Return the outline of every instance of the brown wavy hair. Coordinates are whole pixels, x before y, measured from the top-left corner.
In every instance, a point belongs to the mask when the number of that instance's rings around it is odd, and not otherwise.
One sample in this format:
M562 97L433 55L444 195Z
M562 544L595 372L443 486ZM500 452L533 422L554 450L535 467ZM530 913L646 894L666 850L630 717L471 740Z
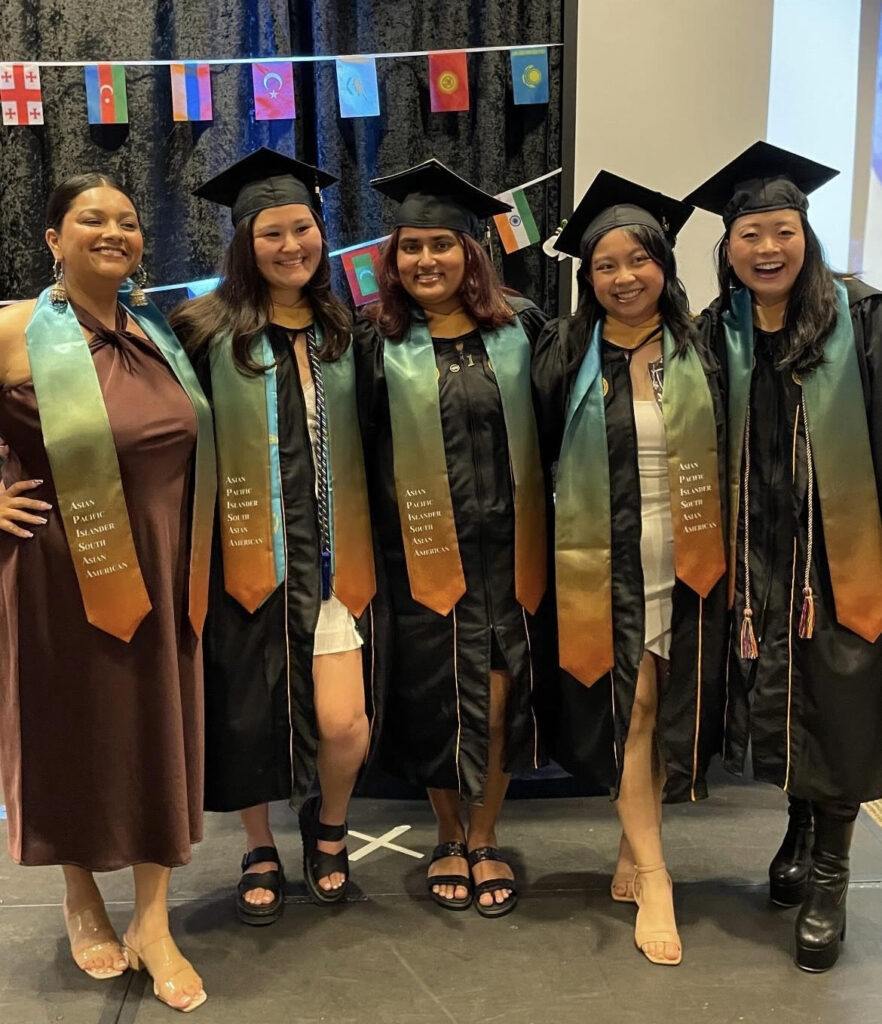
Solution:
M173 310L169 319L172 327L179 335L188 353L193 356L223 332L231 334L234 363L241 372L254 375L264 372L268 367L256 361L251 351L253 341L267 327L270 304L269 286L258 269L253 249L253 224L257 214L244 217L238 224L225 255L220 283L214 292L181 304ZM351 339L352 319L347 307L332 293L328 241L324 223L315 210L311 211L322 237L322 255L313 277L303 289L312 304L316 319L322 330L323 344L319 354L324 361L335 361L346 351Z
M453 231L464 251L465 260L464 277L458 294L464 310L484 330L496 329L515 322L515 315L505 298L505 291L489 257L477 241L467 234ZM402 285L397 266L397 253L401 228L396 228L383 246L376 276L379 289L379 300L366 308L363 314L374 322L385 337L398 341L409 329L413 315L414 300Z

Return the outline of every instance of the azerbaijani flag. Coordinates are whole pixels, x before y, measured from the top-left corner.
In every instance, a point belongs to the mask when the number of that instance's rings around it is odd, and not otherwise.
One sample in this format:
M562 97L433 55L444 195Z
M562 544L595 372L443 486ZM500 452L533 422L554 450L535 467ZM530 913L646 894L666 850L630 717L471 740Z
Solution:
M539 232L523 190L519 189L497 195L498 200L514 206L510 212L494 216L494 220L506 253L511 253L535 243L539 241Z
M170 65L173 111L173 121L204 121L213 119L210 74L209 64L190 62L185 63L174 63Z
M469 109L469 88L467 66L467 57L465 51L452 53L432 53L428 55L431 111L435 112L464 111Z
M87 102L88 124L123 124L128 122L126 83L124 66L119 64L102 63L94 65L90 65L85 68L85 79Z

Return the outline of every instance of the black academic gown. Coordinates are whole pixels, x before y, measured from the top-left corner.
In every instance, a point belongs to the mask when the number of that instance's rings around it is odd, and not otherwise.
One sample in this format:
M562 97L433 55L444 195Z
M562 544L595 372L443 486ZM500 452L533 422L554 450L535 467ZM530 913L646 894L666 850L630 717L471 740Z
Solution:
M372 511L387 584L391 623L383 733L378 754L386 770L418 785L459 790L468 802L481 803L486 772L492 635L512 678L506 713L505 762L508 771L539 766L540 756L532 699L541 643L536 624L515 598L514 514L507 438L500 395L478 330L456 339L435 339L443 436L457 537L467 590L447 617L434 612L412 599L403 546L394 477L392 435L383 360L384 340L372 325L363 322L355 334ZM537 337L546 316L530 303L518 315L531 342Z
M727 686L724 763L731 772L742 774L749 744L755 778L780 786L795 796L817 801L858 802L882 797L882 639L872 644L836 622L817 489L814 495L815 525L810 581L814 592L816 622L812 639L798 638L807 539L807 468L805 438L801 415L793 436L800 391L790 370L775 370L775 354L779 333L755 332L755 366L751 385L750 558L752 603L759 654L758 660L740 659L740 631L744 601L744 500L740 502L735 596ZM882 296L857 280L846 281L862 383L877 489L882 498ZM725 373L727 359L717 306L707 312L707 323Z
M628 357L625 351L605 341L602 348L602 375L608 385L605 407L610 477L613 641L615 662L612 672L589 688L558 666L542 688L539 709L540 728L550 756L594 788L618 792L639 667L644 650L645 597L641 550L641 503L632 389ZM723 713L723 679L726 645L726 592L723 578L704 600L678 579L672 591L672 630L668 678L659 679L658 738L666 775L664 799L671 803L707 797L706 770L711 757L720 750ZM547 323L534 352L533 370L545 464L554 464L558 460L569 400L591 331L571 331L572 316ZM715 410L721 493L725 521L725 419L717 366L698 335L693 339L704 367Z
M253 614L248 612L224 590L220 531L216 524L212 554L208 611L203 637L205 676L205 809L230 812L273 800L287 800L297 809L314 779L317 741L312 668L314 637L321 601L320 540L318 527L315 475L299 370L286 329L271 324L268 333L276 363L281 481L288 568L286 579ZM365 640L363 651L366 710L372 720L380 704L375 698L371 629L372 609L370 605L356 625ZM207 353L204 349L195 362L207 396L212 399Z

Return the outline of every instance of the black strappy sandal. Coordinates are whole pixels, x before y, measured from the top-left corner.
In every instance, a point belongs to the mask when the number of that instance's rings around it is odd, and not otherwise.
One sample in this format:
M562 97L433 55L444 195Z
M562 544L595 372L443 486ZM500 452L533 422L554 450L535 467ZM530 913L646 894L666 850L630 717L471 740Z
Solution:
M459 911L467 909L471 905L473 897L472 880L468 875L440 874L432 876L427 876L427 886L430 896L436 904L446 909ZM438 844L435 848L430 862L430 866L439 860L449 857L458 857L468 860L467 845L459 840ZM448 899L433 891L433 887L439 885L464 886L468 891L467 897L460 899L452 898Z
M285 877L277 849L272 846L256 847L244 855L241 866L242 876L237 887L236 909L239 919L248 925L259 926L272 924L280 918L284 910L284 893ZM264 905L252 904L245 899L245 894L256 889L267 889L275 895L272 902ZM279 865L278 869L262 872L246 873L246 869L252 865L260 862L274 862Z
M514 879L497 877L474 883L474 903L476 909L481 916L492 918L504 916L514 909L518 901L518 894ZM500 854L498 848L487 846L471 850L468 855L468 860L471 867L483 861L494 861L509 864ZM510 895L501 903L495 902L495 893L501 889L510 889ZM486 893L494 894L494 902L488 907L480 903L480 896Z
M345 848L337 854L331 854L318 850L317 841L338 842L344 840L347 834L347 825L328 825L320 822L319 817L321 798L316 796L309 799L302 805L299 815L299 822L303 847L303 876L308 889L314 900L321 904L334 904L343 900L349 879L349 868L348 853ZM343 873L346 879L339 889L325 890L319 886L318 880L333 873Z

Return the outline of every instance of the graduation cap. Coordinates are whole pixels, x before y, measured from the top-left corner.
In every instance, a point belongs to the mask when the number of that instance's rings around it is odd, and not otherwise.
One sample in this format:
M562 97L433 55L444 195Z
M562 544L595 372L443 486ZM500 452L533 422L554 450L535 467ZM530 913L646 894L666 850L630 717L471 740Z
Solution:
M192 194L231 208L234 226L246 216L268 208L291 204L302 204L312 207L318 190L336 182L337 178L317 168L265 147L260 147L197 188Z
M371 180L372 187L400 204L394 222L394 227L442 228L466 233L479 239L481 221L491 216L509 212L513 207L476 187L435 159L431 159L396 174Z
M782 209L793 209L805 214L808 208L807 195L836 176L839 171L763 141L757 141L686 197L685 201L721 216L727 229L739 217L749 213L756 213Z
M557 239L556 249L578 258L601 236L615 229L642 226L654 230L673 244L678 233L693 212L693 206L642 186L605 170L601 170L589 187Z

